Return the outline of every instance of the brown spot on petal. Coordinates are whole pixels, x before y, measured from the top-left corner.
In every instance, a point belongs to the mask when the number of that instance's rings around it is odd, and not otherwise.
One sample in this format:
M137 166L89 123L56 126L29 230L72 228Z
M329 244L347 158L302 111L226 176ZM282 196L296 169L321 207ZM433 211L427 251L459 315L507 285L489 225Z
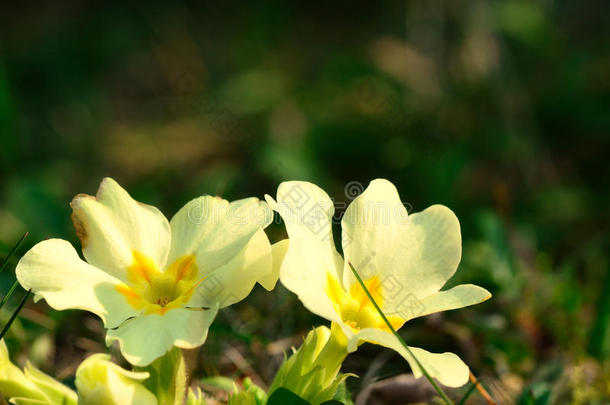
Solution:
M73 211L71 217L77 236L81 243L82 249L86 248L88 236L84 221L81 219L80 214L79 200L86 198L96 199L95 197L85 194L77 194L72 200L70 204Z

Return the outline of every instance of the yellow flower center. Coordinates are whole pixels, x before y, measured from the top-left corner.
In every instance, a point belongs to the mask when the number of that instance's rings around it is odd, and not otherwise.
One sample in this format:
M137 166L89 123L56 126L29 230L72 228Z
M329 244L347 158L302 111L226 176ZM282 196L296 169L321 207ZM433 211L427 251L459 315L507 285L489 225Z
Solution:
M385 322L372 303L359 283L355 282L351 287L349 291L345 291L336 278L327 272L327 284L326 291L334 305L336 310L340 314L342 321L356 331L365 328L373 328L389 330ZM363 282L380 308L383 308L383 297L379 277L376 275ZM386 315L389 321L396 330L405 322L399 316Z
M125 297L131 306L148 314L155 313L163 315L171 309L184 307L191 297L195 289L200 282L197 278L198 273L194 255L186 255L176 260L164 271L159 270L153 260L141 253L133 250L134 263L128 267L128 279L129 285L125 284L115 287Z

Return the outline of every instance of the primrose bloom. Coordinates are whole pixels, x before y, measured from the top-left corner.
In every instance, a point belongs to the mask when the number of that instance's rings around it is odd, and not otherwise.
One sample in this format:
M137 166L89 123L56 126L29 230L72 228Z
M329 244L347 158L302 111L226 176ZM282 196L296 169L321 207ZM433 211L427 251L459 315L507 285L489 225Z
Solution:
M256 282L271 290L276 282L271 263L271 247L263 230L272 220L272 212L265 203L253 198L229 202L218 197L202 196L187 203L169 222L157 208L137 202L111 178L102 181L96 197L80 194L71 201L73 222L80 240L85 261L81 260L74 248L66 240L50 239L39 243L23 256L16 268L17 277L22 286L33 291L37 299L44 298L54 309L82 309L98 314L107 329L107 343L117 340L123 355L131 363L138 366L148 365L173 347L192 348L202 344L218 309L240 301L248 295Z
M286 182L279 185L276 202L267 195L268 202L284 219L289 237L288 247L280 271L280 280L290 290L295 293L307 309L337 324L346 337L348 351L354 351L362 342L370 342L393 349L408 361L416 377L423 375L416 362L389 330L349 268L348 262L355 267L371 294L395 329L414 318L437 312L459 308L479 303L491 297L490 293L482 288L471 284L460 285L444 291L439 290L455 272L461 257L461 237L459 221L449 208L439 205L434 205L421 212L409 215L401 201L394 185L386 180L378 179L371 182L367 189L350 204L342 219L342 243L344 258L335 249L331 228L334 206L327 194L317 186L306 182ZM432 377L447 386L456 387L468 382L469 369L454 353L432 353L412 346L411 351Z
M94 354L81 363L76 372L75 384L78 392L79 404L88 405L157 405L157 398L148 390L141 383L149 377L149 372L135 372L126 370L110 361L110 356L105 354Z
M35 404L44 405L53 405L58 404L73 405L77 405L77 396L75 392L31 365L27 363L23 371L16 366L10 361L8 351L4 342L0 340L0 394L12 403L18 405L31 405Z

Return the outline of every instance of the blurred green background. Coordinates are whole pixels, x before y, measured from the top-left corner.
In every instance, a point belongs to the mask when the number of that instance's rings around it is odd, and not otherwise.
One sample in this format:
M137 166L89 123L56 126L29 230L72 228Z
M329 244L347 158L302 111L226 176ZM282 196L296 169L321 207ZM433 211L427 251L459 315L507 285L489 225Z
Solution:
M462 224L464 257L451 285L468 281L491 290L493 299L475 307L418 319L402 329L407 342L434 351L458 352L500 403L547 404L602 404L610 398L610 291L608 226L610 221L610 33L608 1L477 1L284 3L277 2L167 3L131 2L122 5L48 2L34 6L21 3L4 6L0 18L0 257L5 255L25 231L31 232L20 253L46 237L61 237L78 243L70 221L69 201L77 193L94 194L103 176L113 177L140 200L160 207L170 218L189 198L208 193L233 199L274 193L281 180L301 179L315 182L335 198L339 215L360 188L379 176L395 182L407 207L417 212L436 202L453 208ZM219 373L269 383L283 351L300 342L303 334L320 321L307 312L292 294L280 287L270 294L257 287L249 299L224 311L212 328L207 344L192 355L195 379ZM104 350L102 325L95 317L76 311L54 312L44 303L29 303L6 338L18 362L28 357L46 371L69 382L79 361L89 353ZM355 397L370 381L408 371L407 363L368 345L347 360L345 368L361 375L347 384ZM0 297L13 282L15 261L0 277ZM275 223L268 232L273 242L285 237L282 227ZM19 301L15 297L0 315L2 325Z

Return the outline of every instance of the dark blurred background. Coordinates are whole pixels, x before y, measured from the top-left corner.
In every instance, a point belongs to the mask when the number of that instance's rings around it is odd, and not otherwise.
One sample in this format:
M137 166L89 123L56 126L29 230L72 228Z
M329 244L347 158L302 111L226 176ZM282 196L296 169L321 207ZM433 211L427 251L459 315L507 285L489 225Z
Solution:
M31 233L20 252L48 236L76 241L68 203L76 193L94 194L102 176L112 176L139 200L159 206L169 218L192 197L207 193L233 199L274 193L281 180L301 179L315 182L336 199L338 213L372 178L385 177L395 183L408 206L416 212L438 202L453 208L462 223L464 258L451 285L466 281L481 285L493 292L493 299L475 307L419 319L405 326L402 333L409 343L434 351L458 352L501 403L546 404L602 404L610 395L610 287L609 264L610 146L610 3L603 1L476 1L283 3L277 2L167 3L131 2L122 5L49 2L30 6L24 2L0 6L0 256L4 256L26 230ZM292 294L280 287L270 294L258 287L247 300L224 311L213 326L206 346L192 355L195 379L219 374L269 383L283 352L314 325L324 323L307 312ZM28 357L41 368L69 382L79 361L88 353L105 349L100 321L80 311L50 311L45 303L29 303L6 339L19 360ZM367 345L348 359L345 368L362 376L347 383L354 397L369 383L409 370L404 360ZM0 277L0 296L12 285L15 273L6 270ZM286 235L277 223L268 232L273 243ZM0 314L3 324L19 301L14 299Z

